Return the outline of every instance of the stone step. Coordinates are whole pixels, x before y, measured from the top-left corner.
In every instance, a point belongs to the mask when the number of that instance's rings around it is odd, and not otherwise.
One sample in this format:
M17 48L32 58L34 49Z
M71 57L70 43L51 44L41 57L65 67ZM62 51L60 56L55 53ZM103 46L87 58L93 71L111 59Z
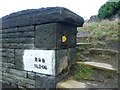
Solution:
M80 31L82 32L78 32L77 35L78 38L88 37L92 35L91 34L89 31Z
M89 52L92 54L105 54L114 55L118 54L118 51L116 50L106 49L96 48L92 48L88 50L90 51Z
M102 82L90 81L77 81L71 78L70 79L64 80L58 83L57 84L57 88L61 90L62 89L63 90L67 90L65 89L70 90L75 90L73 89L78 90L83 90L83 89L87 90L91 89L92 90L94 88L99 88L103 90L107 90L106 89L108 90L108 88L111 90L113 89L111 88L118 88L118 85L116 81L112 82L109 81L108 83L104 82L100 81Z
M86 45L91 45L91 43L77 43L77 46Z
M104 63L94 62L77 62L77 64L82 64L96 68L102 70L114 71L117 72L118 70L118 69L113 67L112 65Z
M73 79L69 79L67 80L62 81L58 83L57 84L57 88L64 88L70 90L72 90L76 88L87 88L85 83L76 81Z

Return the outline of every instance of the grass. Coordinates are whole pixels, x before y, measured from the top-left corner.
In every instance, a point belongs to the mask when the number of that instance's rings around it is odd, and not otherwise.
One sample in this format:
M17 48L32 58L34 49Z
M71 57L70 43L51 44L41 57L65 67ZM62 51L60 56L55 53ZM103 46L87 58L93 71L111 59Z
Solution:
M88 79L88 80L91 79L91 74L92 76L93 72L92 68L83 64L77 64L76 66L76 70L74 76L75 79L79 81L79 80Z
M99 42L114 42L118 41L118 28L120 23L117 22L119 21L112 21L104 20L100 22L96 22L86 23L82 26L84 27L79 27L78 30L78 32L86 31L90 32L91 35L83 42L90 42L94 43Z

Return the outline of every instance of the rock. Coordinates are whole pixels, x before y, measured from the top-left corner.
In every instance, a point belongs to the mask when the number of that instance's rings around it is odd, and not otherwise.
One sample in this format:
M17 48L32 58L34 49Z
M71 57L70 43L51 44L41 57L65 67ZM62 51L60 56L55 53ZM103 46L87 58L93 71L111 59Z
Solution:
M98 69L105 70L113 71L117 71L117 69L115 68L113 68L113 66L109 64L96 62L77 62L77 64L82 64L90 66Z
M13 13L2 18L2 29L9 28L24 26L34 25L38 24L49 23L61 22L71 24L77 26L82 26L84 22L83 18L80 16L79 16L71 11L65 8L61 7L50 7L48 8L34 9L30 9L14 13Z
M92 15L88 21L89 22L94 22L99 21L99 19L97 15L93 15L93 17Z

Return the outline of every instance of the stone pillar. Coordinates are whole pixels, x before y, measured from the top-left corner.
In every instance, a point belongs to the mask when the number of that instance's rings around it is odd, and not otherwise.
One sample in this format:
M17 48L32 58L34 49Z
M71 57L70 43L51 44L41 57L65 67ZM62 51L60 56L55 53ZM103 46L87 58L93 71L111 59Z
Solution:
M29 40L30 39L23 40L24 42L22 43L30 42L32 45L33 46L29 48L27 47L21 49L23 50L18 50L17 52L16 48L12 48L14 49L15 56L14 54L15 62L15 68L18 69L35 73L35 87L38 88L45 89L56 88L56 84L60 81L67 77L69 67L76 62L76 41L77 27L79 26L81 27L82 26L84 22L83 18L79 16L71 11L65 8L57 7L53 7L49 8L46 8L30 10L27 10L15 13L12 14L2 18L3 20L3 24L2 29L11 28L15 28L30 26L28 27L32 26L33 36L33 38ZM19 60L15 58L17 58L17 56L20 56ZM30 35L28 34L26 33L26 35Z

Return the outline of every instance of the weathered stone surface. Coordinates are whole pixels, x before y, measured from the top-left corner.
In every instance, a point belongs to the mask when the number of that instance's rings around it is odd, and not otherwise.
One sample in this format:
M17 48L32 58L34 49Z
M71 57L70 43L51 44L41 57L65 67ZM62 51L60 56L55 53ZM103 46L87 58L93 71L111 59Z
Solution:
M17 44L22 44L20 43L25 44L35 43L34 42L34 38L5 38L1 41L5 44L5 43L8 44L6 43Z
M20 70L24 70L23 57L21 56L16 56L15 59L15 68Z
M2 34L2 30L0 28L0 34Z
M31 26L27 26L21 27L17 28L19 27L5 29L2 30L2 34L11 33L26 32L33 31L34 31L34 26L32 24Z
M14 63L14 58L8 57L2 57L2 62L9 63L15 64Z
M2 52L2 57L10 57L14 58L14 49L4 49L3 47Z
M3 80L10 82L14 84L17 84L20 79L18 79L20 78L12 74L7 73L3 73L3 78L2 76Z
M69 48L68 51L68 65L71 66L72 64L76 64L74 63L78 60L77 59L76 47L72 48Z
M27 72L26 71L22 71L14 69L10 69L9 72L9 73L13 74L17 76L24 77L26 78L27 76Z
M10 82L3 80L2 79L2 83L3 83L10 85ZM3 84L2 85L3 88Z
M11 81L14 81L12 79L5 76L2 77L3 81L4 81L10 82L15 83Z
M2 65L3 67L10 68L14 68L14 64L10 63L4 63L3 61Z
M25 32L21 31L23 32L16 32L10 33L2 34L2 38L25 38L34 37L34 32L33 31L29 32Z
M15 49L15 68L18 69L23 70L24 67L23 62L23 58L24 50L19 49Z
M12 49L33 49L34 48L34 44L23 44L11 43L7 44L3 43L2 46L3 44L3 48Z
M46 8L36 9L32 9L31 11L31 9L18 12L14 13L11 14L2 18L2 28L8 28L21 26L25 26L37 24L49 23L58 22L62 22L71 24L77 26L82 26L84 22L83 18L79 16L71 11L65 8L59 7L52 7L50 8Z
M5 67L2 67L2 72L5 73L9 73L9 69Z
M15 56L23 56L24 52L24 50L20 49L15 49Z
M56 50L56 58L55 65L56 63L55 68L56 75L60 74L61 72L67 68L68 64L68 58L67 53L67 49L64 49L60 50Z
M35 75L37 75L33 72L27 72L27 75L29 79L35 80Z
M94 54L102 54L115 55L119 52L115 50L105 49L96 48L92 48L88 50L91 52L89 53Z
M45 88L43 89L47 88L45 89L51 89L49 88L55 89L56 88L56 84L60 81L64 79L68 74L69 73L63 73L57 76L58 77L44 75L38 74L36 74L35 88L41 89Z
M35 88L35 86L34 85L26 84L26 88L30 90L36 89Z
M14 49L10 49L2 48L2 52L6 52L10 54L10 53L14 53Z
M18 85L16 84L11 83L11 87L16 88L18 88Z
M57 84L57 88L61 90L62 88L72 90L76 89L74 90L78 89L82 88L81 89L83 88L88 88L87 87L86 83L80 82L70 79L64 81L62 81ZM87 89L85 89L85 90L86 90Z
M36 26L35 40L35 47L41 49L51 49L56 47L55 44L56 43L55 39L56 41L55 34L56 36L55 31L56 27L56 23L52 23L50 24L45 24Z
M26 84L35 85L35 80L33 80L26 78L21 77L20 80L21 82Z
M111 71L117 71L117 69L112 66L112 65L104 63L92 62L77 62L78 64L82 64L90 66L98 69Z
M77 30L75 26L72 26L68 24L56 23L52 23L48 24L45 24L36 26L35 41L35 47L41 49L64 49L72 47L75 47L76 45L76 36ZM63 37L62 39L63 35L66 39L66 40L67 41L63 42Z

